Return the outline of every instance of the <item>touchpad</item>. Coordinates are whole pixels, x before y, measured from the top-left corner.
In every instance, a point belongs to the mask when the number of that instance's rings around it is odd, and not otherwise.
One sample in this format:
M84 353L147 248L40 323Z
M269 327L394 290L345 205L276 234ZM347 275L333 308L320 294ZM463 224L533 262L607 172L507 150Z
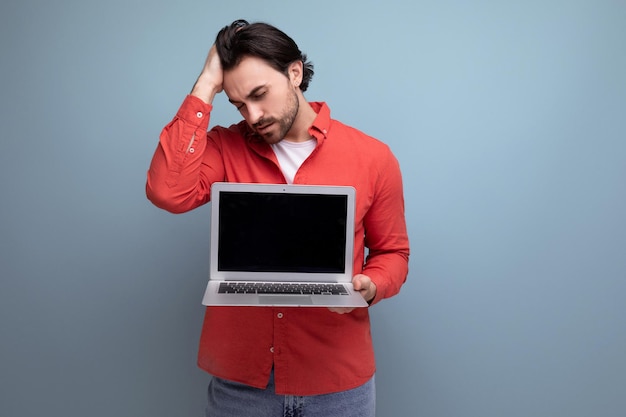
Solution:
M296 295L287 295L283 296L277 295L267 295L259 294L258 296L261 304L280 305L294 305L298 306L305 305L313 305L312 297L308 295L304 295L300 296Z

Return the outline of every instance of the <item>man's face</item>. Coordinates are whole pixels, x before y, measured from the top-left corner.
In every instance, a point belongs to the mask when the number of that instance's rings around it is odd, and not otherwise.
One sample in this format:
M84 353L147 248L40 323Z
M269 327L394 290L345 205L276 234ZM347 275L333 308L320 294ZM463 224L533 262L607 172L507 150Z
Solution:
M231 103L235 105L248 124L269 144L273 144L282 140L289 132L298 114L299 104L296 88L291 81L289 77L273 68L261 59L254 57L246 57L234 68L224 72L223 87Z

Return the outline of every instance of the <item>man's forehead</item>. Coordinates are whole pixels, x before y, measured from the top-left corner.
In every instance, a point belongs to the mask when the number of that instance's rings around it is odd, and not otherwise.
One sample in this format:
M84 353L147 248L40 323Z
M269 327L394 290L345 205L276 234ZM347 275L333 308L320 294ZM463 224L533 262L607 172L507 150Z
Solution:
M256 57L244 57L239 64L223 73L223 86L226 93L232 101L244 98L251 94L260 87L271 85L276 80L286 76L278 71L264 60Z

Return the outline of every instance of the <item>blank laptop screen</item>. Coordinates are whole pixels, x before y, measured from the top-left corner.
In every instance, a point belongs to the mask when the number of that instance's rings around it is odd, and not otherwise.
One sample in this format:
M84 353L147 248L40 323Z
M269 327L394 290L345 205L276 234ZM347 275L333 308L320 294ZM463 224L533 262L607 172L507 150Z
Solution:
M287 272L310 273L344 273L346 265L345 252L346 238L347 196L339 195L239 192L221 191L219 200L218 263L218 270L225 271Z

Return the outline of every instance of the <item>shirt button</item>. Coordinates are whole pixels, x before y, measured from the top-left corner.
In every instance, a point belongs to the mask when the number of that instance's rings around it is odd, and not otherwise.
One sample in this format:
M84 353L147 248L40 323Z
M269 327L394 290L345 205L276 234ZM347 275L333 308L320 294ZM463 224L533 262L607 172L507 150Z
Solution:
M195 149L193 148L189 148L189 153L194 153L195 151Z
M201 112L197 112L197 116L198 118L202 118L203 117L203 113Z
M280 320L281 319L283 318L283 313L278 313L277 316Z
M274 353L274 347L272 347L274 346L270 347L270 352L273 353Z

